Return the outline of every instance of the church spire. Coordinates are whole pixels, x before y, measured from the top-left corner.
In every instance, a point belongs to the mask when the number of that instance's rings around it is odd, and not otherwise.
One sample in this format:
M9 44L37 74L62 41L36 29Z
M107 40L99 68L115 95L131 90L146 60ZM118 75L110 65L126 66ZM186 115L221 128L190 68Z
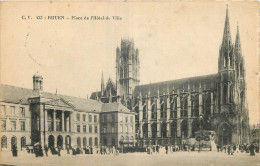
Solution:
M224 29L223 36L222 47L225 46L231 46L232 41L231 40L231 35L230 28L229 19L228 8L228 4L226 10L226 15Z
M101 95L103 98L104 94L104 83L103 70L102 72L101 85Z
M237 29L236 36L235 45L235 49L238 57L240 55L241 57L241 45L240 41L239 26L237 22Z

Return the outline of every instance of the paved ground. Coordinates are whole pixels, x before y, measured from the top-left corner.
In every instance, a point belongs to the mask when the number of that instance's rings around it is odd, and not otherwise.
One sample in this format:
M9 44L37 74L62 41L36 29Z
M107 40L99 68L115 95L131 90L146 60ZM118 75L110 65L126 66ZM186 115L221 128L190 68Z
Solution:
M45 166L54 165L78 166L81 165L99 166L103 165L110 166L117 166L121 165L128 166L142 166L146 165L153 166L172 166L178 165L185 166L183 165L214 166L224 166L226 165L231 166L235 165L236 166L244 165L251 166L260 166L260 154L256 154L256 156L251 156L247 153L236 153L233 155L227 155L226 153L216 152L185 152L177 152L170 154L154 154L150 155L143 153L137 153L119 154L118 156L112 155L88 155L84 154L75 156L64 154L66 152L63 152L61 158L56 155L52 155L48 157L40 157L36 158L33 154L24 153L24 152L18 154L18 157L12 157L10 152L0 153L0 164L15 165L47 165Z

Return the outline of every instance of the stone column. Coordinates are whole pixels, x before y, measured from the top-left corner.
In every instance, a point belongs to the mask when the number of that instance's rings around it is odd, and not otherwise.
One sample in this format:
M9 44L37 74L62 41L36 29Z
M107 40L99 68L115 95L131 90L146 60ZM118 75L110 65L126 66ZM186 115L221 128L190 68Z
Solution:
M148 136L150 139L152 135L151 130L151 124L152 123L148 122Z
M48 110L46 108L44 114L45 112L45 130L47 133L48 129Z
M191 94L189 93L187 98L188 102L188 118L191 118Z
M157 111L157 122L159 122L160 116L160 106L161 108L160 102L160 98L158 96L157 101L156 107Z
M70 125L69 117L67 117L66 120L66 132L70 131L70 126L69 123Z
M143 123L141 121L140 125L139 130L140 128L140 138L143 138Z
M181 119L177 119L177 137L181 137Z
M151 119L151 99L150 98L146 99L148 100L147 103L147 107L148 115L147 120L148 118L148 123Z
M181 118L180 120L181 114L181 104L180 97L179 88L177 91L178 96L177 97L177 137L181 137Z
M157 121L157 137L161 137L161 125L159 121Z
M61 114L61 118L62 128L62 132L64 132L64 124L65 126L64 121L64 111L62 110Z
M44 108L42 104L40 104L40 118L39 116L40 120L40 131L41 137L40 135L42 146L43 146L45 142L43 141L45 141L45 137L43 136L45 136L44 129L45 129L44 122L45 121L44 116ZM16 140L19 141L20 143L20 140Z
M69 115L70 123L70 132L74 132L74 128L73 121L74 123L73 118L73 114L74 113L70 112L70 117Z
M211 115L215 114L214 113L214 96L213 98L214 92L212 92L210 93L211 97L211 101L210 99L211 103Z
M203 104L202 97L202 91L201 84L200 82L199 89L199 115L201 115L203 110L202 109Z
M192 135L192 122L190 118L188 121L188 137L189 139Z
M170 102L170 97L168 93L167 100L167 119L166 117L167 121L168 122L169 122L170 116L170 107L171 103Z
M167 137L170 137L171 134L170 131L171 133L170 128L170 122L168 120L167 125Z
M56 110L53 110L53 131L56 131Z
M139 100L139 122L142 122L143 118L143 111L142 102L143 101Z

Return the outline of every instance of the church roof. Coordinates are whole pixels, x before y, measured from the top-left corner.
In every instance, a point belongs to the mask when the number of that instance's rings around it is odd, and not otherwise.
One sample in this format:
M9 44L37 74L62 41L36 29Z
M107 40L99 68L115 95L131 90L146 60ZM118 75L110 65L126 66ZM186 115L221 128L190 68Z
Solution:
M141 94L143 96L149 95L148 94L150 90L150 96L157 96L158 91L159 89L159 94L161 95L165 92L166 94L168 89L170 94L171 93L172 93L174 88L174 90L176 94L178 89L181 93L184 89L184 91L188 91L188 85L190 86L190 90L191 89L194 91L199 91L199 87L201 83L201 89L215 89L216 83L218 78L218 74L210 74L212 75L208 75L202 76L192 77L180 79L167 81L154 83L147 84L141 85L136 86L134 92L134 96L137 97Z
M106 103L102 104L102 112L106 112L119 111L126 112L130 113L131 111L129 109L119 102L115 102L113 103Z
M95 111L100 112L102 103L95 100L87 99L83 98L64 95L46 92L41 92L40 94L33 90L14 86L1 84L0 87L0 93L1 91L0 97L0 101L5 102L25 104L29 104L28 98L39 97L43 98L48 99L46 103L46 104L55 105L59 105L59 103L62 107L64 104L71 105L75 110L84 111Z

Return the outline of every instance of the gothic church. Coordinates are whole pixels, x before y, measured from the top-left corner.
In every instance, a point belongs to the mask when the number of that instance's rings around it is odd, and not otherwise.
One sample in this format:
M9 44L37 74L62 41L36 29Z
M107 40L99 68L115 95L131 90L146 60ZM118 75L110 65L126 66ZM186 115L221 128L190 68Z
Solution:
M109 78L105 86L102 73L101 86L101 91L92 93L90 98L106 103L115 102L120 102L126 106L133 112L135 112L135 129L137 144L139 146L158 144L162 145L171 144L180 144L189 140L195 137L195 132L199 131L201 127L199 119L203 115L205 130L214 130L216 134L214 138L215 143L220 145L231 144L241 144L249 142L249 122L248 109L246 95L246 75L245 66L240 43L239 26L237 29L235 43L232 42L229 21L228 8L227 8L222 42L219 49L218 66L218 73L202 76L148 84L144 85L139 85L140 79L140 72L139 50L135 48L133 39L121 39L121 48L116 48L116 83Z

